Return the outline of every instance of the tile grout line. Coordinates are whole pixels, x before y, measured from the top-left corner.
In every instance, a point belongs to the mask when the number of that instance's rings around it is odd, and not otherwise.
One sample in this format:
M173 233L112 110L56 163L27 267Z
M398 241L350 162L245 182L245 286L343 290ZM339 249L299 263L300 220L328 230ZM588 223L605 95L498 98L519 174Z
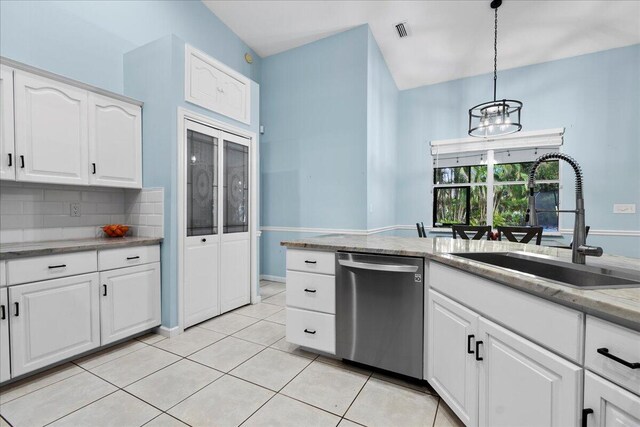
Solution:
M373 372L371 372L362 386L350 404L341 417L341 421L344 419L348 412L359 396L364 388L371 378L373 374ZM348 419L346 420L350 421L352 420Z

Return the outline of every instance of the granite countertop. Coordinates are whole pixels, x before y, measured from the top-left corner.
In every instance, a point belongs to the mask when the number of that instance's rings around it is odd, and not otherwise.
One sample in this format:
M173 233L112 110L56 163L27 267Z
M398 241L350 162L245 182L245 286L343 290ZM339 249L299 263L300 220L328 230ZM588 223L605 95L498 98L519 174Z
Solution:
M74 239L34 242L14 243L4 244L0 245L0 260L4 260L17 258L83 251L89 250L119 248L121 247L150 245L159 243L164 239L160 238L140 237L124 237L122 238L108 238Z
M590 314L607 319L640 332L640 287L628 288L587 290L570 287L554 281L459 257L450 254L462 252L501 252L516 251L555 257L571 263L571 251L566 249L507 242L482 240L476 241L441 237L431 238L418 238L387 236L328 235L292 241L282 241L281 245L291 248L299 248L423 257L473 274L578 310ZM587 265L621 268L640 272L640 260L612 255L604 255L599 258L587 257Z

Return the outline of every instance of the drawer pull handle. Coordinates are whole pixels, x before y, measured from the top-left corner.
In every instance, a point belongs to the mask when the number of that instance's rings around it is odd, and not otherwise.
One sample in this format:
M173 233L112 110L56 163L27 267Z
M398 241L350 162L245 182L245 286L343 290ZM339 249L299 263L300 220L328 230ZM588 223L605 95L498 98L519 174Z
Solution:
M316 264L317 262L318 261L306 260L305 259L305 263L308 264Z
M472 346L471 342L474 338L475 337L473 334L469 334L467 338L467 353L470 354L474 354L474 349L473 351Z
M139 256L134 256L130 257L125 258L128 260L133 260L138 259L141 257Z
M6 310L5 305L0 305L0 320L5 320L6 318Z
M584 408L582 412L582 417L581 426L583 427L587 427L588 425L588 418L587 418L589 414L593 414L594 412L594 410L590 408Z
M622 359L610 353L608 349L606 348L598 348L597 351L598 353L619 363L631 369L640 369L640 362L629 362Z
M17 302L14 303L15 307L15 316L18 317L19 315L19 303Z
M318 291L315 289L304 289L305 292L311 293L315 293Z
M107 285L105 284L103 284L103 296L107 296Z
M65 268L66 266L66 264L62 264L58 265L48 266L49 270L50 269Z
M314 330L304 329L304 332L309 334L313 334L312 335L316 334L316 331Z
M476 341L475 348L475 354L476 352L475 359L477 361L482 361L484 357L480 357L480 355L479 346L483 344L483 341Z

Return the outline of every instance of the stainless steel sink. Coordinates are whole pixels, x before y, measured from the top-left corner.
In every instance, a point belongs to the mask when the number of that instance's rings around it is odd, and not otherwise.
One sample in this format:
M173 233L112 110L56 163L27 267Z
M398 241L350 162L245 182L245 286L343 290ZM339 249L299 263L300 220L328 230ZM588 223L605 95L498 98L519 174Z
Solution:
M543 278L559 282L565 285L582 289L605 289L635 287L640 287L640 272L626 269L613 269L579 264L575 264L544 256L533 256L515 252L485 252L481 253L457 253L451 254L456 256L537 276Z

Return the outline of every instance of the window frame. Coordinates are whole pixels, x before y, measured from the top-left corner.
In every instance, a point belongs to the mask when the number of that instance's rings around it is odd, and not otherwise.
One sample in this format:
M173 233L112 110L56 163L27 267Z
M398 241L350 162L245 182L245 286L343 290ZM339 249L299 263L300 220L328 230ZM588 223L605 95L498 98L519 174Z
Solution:
M495 159L495 152L502 150L486 149L488 150L474 151L475 156L479 154L486 158L486 162L475 165L461 166L450 166L438 167L437 162L433 165L431 177L432 207L432 229L435 231L450 231L451 225L449 224L436 225L437 221L437 190L441 188L467 188L467 200L466 221L463 225L470 225L471 213L471 188L477 186L487 186L487 204L486 209L487 225L494 227L493 223L495 190L495 186L501 186L522 185L524 181L496 181L494 175L496 165L502 164L525 163L523 162L497 162ZM464 167L468 168L469 183L436 184L436 169L441 169L448 167ZM487 178L485 182L472 182L471 177L471 167L483 165L487 167ZM536 184L558 184L558 209L560 209L561 202L562 178L562 171L561 164L558 160L558 180L536 180ZM561 236L561 231L562 216L558 213L558 229L545 234L548 236ZM462 158L465 153L460 153Z

